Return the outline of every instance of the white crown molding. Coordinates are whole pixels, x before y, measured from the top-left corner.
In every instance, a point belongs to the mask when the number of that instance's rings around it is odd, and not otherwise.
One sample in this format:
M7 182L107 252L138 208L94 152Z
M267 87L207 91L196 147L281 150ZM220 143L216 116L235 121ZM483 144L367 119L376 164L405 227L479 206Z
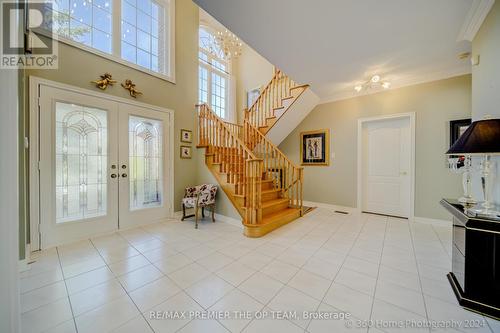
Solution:
M403 80L391 82L392 84L390 89L366 91L359 93L355 92L353 87L347 90L340 91L334 94L321 99L318 104L318 105L330 103L342 100L364 96L392 91L392 90L409 86L441 80L463 75L470 74L472 69L467 61L467 65L456 66L442 71L434 71L411 77Z
M487 15L495 2L495 0L473 0L460 32L457 38L457 41L472 41L479 30Z

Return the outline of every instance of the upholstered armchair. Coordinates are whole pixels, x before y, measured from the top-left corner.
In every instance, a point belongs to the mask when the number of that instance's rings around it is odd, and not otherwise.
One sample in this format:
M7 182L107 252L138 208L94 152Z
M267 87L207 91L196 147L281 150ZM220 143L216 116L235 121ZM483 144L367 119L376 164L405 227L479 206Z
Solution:
M204 210L205 207L209 207L211 210L212 218L212 222L215 222L215 201L217 190L217 186L212 184L204 184L193 187L189 187L185 189L185 194L182 203L183 215L181 220L184 221L185 218L195 217L195 228L198 229L198 225L199 207L202 211L202 217L205 217ZM186 215L186 208L194 208L194 214Z

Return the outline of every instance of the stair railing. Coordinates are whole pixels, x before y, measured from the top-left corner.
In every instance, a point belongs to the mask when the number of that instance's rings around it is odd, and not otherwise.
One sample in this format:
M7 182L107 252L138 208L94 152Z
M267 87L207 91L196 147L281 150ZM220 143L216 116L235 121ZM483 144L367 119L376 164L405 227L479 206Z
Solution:
M283 106L282 101L284 97L290 97L290 89L298 85L280 70L277 69L273 77L267 85L261 92L257 99L255 101L249 108L245 110L245 119L248 119L250 124L257 128L266 126L266 119L275 117L275 109Z
M239 138L241 139L243 134L243 127L244 126L229 122L226 121L225 123L228 127L231 132Z
M258 224L262 219L262 193L261 185L263 174L263 161L256 156L244 143L237 135L237 127L230 126L216 115L207 104L197 105L198 109L199 131L198 136L199 142L199 146L203 146L208 148L209 153L214 153L215 163L221 163L221 172L228 174L228 183L234 185L235 194L244 197L244 209L245 211L243 219L246 224Z
M257 158L262 159L263 169L267 179L273 179L274 189L280 191L281 197L289 199L291 207L300 208L301 216L303 213L303 167L297 166L284 154L264 135L254 126L248 120L244 120L244 143L250 149Z

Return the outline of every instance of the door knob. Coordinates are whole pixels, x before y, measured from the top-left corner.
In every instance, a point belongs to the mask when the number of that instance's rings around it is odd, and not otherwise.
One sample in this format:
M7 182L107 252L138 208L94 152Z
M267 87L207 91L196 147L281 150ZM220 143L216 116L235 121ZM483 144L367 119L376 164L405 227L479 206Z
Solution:
M111 174L111 176L110 174L111 178L114 178L112 179L117 178L117 174Z
M126 169L127 167L124 163L121 167L122 169Z
M112 166L111 164L111 169L116 169L117 167L117 166L113 164Z
M126 178L127 176L126 172L125 174L124 172L121 176L121 177Z

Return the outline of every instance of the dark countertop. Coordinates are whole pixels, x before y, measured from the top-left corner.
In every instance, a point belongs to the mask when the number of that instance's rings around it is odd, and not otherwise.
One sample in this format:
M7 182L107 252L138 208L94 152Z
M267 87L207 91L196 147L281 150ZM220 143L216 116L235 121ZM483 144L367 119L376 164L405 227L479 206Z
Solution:
M466 206L455 199L442 199L440 202L443 207L449 212L468 229L474 229L487 231L494 232L500 232L500 219L496 219L480 216L476 216L475 214L467 212L467 208L469 208L472 206Z

